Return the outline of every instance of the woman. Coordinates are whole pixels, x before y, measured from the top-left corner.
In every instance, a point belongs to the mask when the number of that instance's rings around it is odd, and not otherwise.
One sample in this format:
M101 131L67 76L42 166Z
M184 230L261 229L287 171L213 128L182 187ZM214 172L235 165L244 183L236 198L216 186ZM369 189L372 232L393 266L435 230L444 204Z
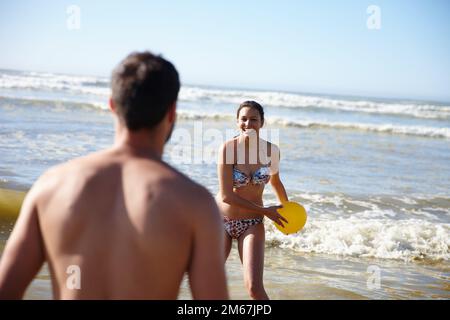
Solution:
M265 231L263 221L264 216L283 226L283 221L288 222L276 210L282 206L264 207L262 197L265 185L270 181L281 204L289 200L278 173L279 155L279 150L277 146L259 137L259 131L264 123L264 111L259 103L252 101L244 101L237 110L237 124L240 130L240 135L224 143L219 152L218 172L219 180L219 191L217 198L220 207L224 215L225 237L225 256L228 257L231 249L232 239L237 239L240 258L243 265L245 285L252 299L269 299L263 284L264 253L265 241Z

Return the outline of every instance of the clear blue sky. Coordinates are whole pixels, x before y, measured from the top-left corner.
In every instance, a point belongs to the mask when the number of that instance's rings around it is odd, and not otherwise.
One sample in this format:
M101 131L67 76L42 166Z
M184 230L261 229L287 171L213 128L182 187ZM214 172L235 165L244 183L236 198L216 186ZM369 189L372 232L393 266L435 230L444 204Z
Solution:
M421 99L450 100L450 0L415 0L271 1L157 1L56 1L52 0L30 1L0 1L0 68L109 76L111 69L130 51L149 49L162 54L177 66L184 84L196 84L306 92L364 95ZM369 30L366 24L369 14L365 11L369 5L377 5L381 10L381 30ZM66 22L70 18L65 9L72 4L81 8L80 30L68 30Z

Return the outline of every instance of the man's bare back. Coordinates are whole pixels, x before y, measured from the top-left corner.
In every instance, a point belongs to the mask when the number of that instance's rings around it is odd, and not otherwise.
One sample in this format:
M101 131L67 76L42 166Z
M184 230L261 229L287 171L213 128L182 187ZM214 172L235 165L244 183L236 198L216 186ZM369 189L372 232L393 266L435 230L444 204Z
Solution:
M207 190L181 174L161 160L165 143L170 136L175 120L175 101L169 100L168 104L153 106L165 109L163 116L156 125L152 119L160 114L157 108L152 118L152 104L146 99L166 93L148 89L147 79L151 79L150 86L158 86L158 78L166 86L167 77L173 77L178 84L178 76L170 63L149 53L137 53L127 57L118 68L113 82L113 92L118 91L118 98L110 103L116 126L115 147L74 160L50 169L36 182L25 198L18 219L0 260L0 298L21 298L25 290L46 260L48 264L52 280L54 299L176 299L184 274L188 274L193 299L228 299L225 275L223 248L223 227L216 203ZM136 93L126 88L140 86L146 89ZM167 92L171 100L170 90L178 92L178 88L167 84ZM134 103L120 105L129 98ZM127 113L123 108L133 108L133 113ZM117 89L114 80L119 82Z
M194 183L159 160L135 154L127 150L111 149L82 158L76 159L50 170L39 179L26 201L31 210L29 219L36 220L45 249L41 244L42 254L46 257L52 274L54 297L65 299L77 298L82 299L176 299L185 270L189 270L189 277L199 291L192 290L194 297L201 298L204 293L210 294L217 290L217 298L223 298L226 293L221 289L224 279L217 278L216 269L210 269L217 260L217 268L223 267L219 252L211 251L214 239L221 235L219 213L210 216L210 211L217 211L214 200L204 188ZM71 275L68 271L70 266L78 266L80 273L80 290L66 285ZM203 223L202 229L196 230L199 220ZM195 259L189 259L192 253ZM196 238L192 236L198 231Z

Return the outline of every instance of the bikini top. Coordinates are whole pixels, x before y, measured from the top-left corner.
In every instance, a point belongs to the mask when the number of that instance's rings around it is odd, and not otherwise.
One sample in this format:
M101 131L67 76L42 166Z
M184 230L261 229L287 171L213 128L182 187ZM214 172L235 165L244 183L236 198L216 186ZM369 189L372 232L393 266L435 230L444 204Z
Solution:
M237 188L242 187L247 185L251 182L254 185L259 185L268 183L270 179L270 170L268 166L263 166L256 170L252 175L252 177L250 177L246 174L238 169L233 165L233 187Z

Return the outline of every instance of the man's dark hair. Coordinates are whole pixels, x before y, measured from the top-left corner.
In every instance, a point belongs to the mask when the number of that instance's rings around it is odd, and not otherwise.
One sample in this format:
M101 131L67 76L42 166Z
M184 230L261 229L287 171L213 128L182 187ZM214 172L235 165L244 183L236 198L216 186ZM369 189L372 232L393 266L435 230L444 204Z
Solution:
M166 60L149 52L136 52L129 55L114 69L111 80L112 100L116 108L116 112L129 130L134 131L144 128L151 129L157 125L164 117L167 113L171 105L177 100L180 84L178 73L173 64Z

